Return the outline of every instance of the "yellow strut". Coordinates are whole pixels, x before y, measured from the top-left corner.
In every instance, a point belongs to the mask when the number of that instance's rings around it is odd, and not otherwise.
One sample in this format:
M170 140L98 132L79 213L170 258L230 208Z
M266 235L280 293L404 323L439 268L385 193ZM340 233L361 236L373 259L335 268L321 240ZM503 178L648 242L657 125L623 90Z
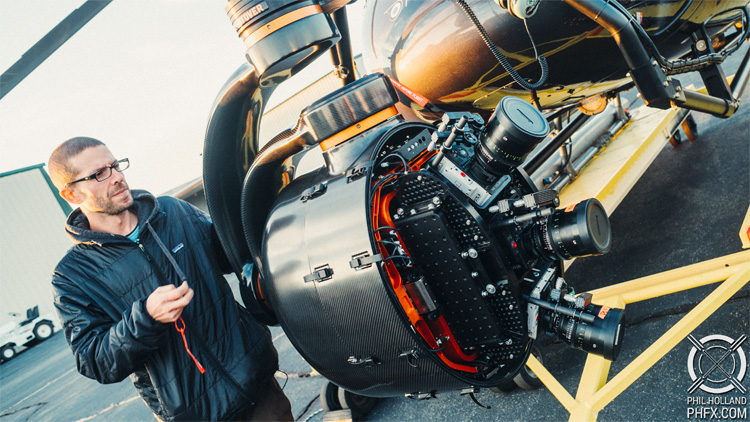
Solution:
M532 356L526 364L570 413L570 421L595 421L598 413L704 321L746 284L750 281L750 250L737 253L593 291L593 301L601 305L624 308L626 304L661 296L688 289L723 281L718 287L655 342L608 382L606 382L611 363L600 356L591 355L587 358L575 400L542 364Z

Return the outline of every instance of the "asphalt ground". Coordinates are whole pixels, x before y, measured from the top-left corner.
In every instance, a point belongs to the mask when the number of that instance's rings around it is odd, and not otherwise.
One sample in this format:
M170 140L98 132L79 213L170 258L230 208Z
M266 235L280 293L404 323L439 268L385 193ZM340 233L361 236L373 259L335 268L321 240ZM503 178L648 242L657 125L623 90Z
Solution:
M566 279L580 291L598 288L741 251L738 231L750 204L750 95L746 94L744 107L731 119L723 120L695 113L701 138L675 148L667 144L651 166L611 216L613 243L611 252L604 256L579 259L566 274ZM153 421L153 417L137 395L129 380L110 385L100 385L77 374L74 360L62 335L56 333L52 338L20 353L15 359L0 366L0 421ZM568 418L568 413L546 388L530 391L517 389L507 394L482 390L475 397L490 410L478 406L467 396L452 392L438 394L436 399L417 401L399 397L381 400L367 419L375 421L454 421L517 420L560 421ZM689 397L713 397L700 390L690 396L687 391L692 382L687 370L687 361L692 345L685 339L598 414L599 421L688 421ZM624 340L620 356L612 365L610 379L716 287L707 286L627 306ZM279 352L281 370L278 377L292 403L297 420L321 421L318 396L324 381L295 351L280 328L272 327L274 342ZM690 334L698 338L719 334L735 339L750 334L750 289L746 286ZM586 355L554 341L542 347L545 366L571 394L575 394ZM721 397L748 397L735 389ZM745 376L742 385L750 388L749 376ZM750 342L744 342L744 354L750 349Z

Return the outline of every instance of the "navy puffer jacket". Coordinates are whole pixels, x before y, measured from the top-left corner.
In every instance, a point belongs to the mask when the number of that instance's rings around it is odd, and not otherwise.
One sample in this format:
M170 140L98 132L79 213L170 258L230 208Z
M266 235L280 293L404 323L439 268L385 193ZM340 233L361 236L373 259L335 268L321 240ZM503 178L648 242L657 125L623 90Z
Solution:
M205 214L188 203L169 197L154 198L149 192L133 190L134 204L131 209L137 214L140 236L138 244L123 236L91 231L85 216L78 209L69 216L66 230L75 243L55 269L52 282L55 294L55 304L63 323L64 334L74 354L79 372L102 383L116 383L130 375L141 396L161 420L231 420L248 411L278 368L278 358L267 327L254 320L247 310L236 302L220 268L227 265L210 221ZM146 226L151 226L186 275L195 295L182 314L186 327L185 336L189 349L207 370L201 375L174 324L157 323L146 311L145 300L160 285L181 283L176 271Z

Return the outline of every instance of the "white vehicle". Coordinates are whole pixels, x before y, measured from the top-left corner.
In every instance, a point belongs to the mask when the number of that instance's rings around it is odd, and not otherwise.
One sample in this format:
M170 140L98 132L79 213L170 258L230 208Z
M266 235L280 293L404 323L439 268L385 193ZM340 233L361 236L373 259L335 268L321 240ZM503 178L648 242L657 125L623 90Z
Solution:
M26 313L26 319L20 322L14 321L6 324L0 327L0 358L3 361L9 361L15 357L19 347L33 344L36 341L43 341L54 335L53 314L39 315L38 305L32 308L29 308ZM20 314L11 312L9 314L15 318L19 318Z

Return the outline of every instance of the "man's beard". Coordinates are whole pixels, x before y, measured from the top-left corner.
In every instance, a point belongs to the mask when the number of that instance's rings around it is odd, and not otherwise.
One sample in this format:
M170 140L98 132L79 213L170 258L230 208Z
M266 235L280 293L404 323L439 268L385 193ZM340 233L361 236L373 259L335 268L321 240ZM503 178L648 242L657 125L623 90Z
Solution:
M118 204L111 200L109 196L105 198L94 198L94 204L96 208L95 212L110 215L118 215L125 211L129 209L132 204L132 197L129 191L125 195L131 196L131 200L126 204ZM128 189L128 185L123 183L116 188L113 192L117 192L123 189L123 188Z

